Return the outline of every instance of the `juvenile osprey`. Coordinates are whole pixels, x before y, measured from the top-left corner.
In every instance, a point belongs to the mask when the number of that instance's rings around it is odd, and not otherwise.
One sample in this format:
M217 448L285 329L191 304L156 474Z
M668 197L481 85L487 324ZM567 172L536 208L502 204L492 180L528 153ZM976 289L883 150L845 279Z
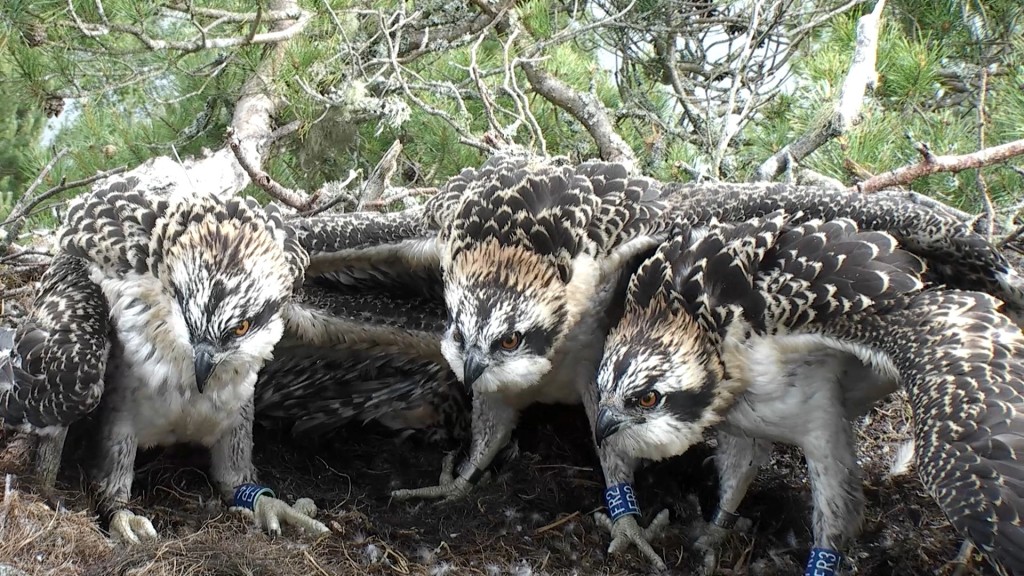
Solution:
M19 328L12 381L0 382L0 417L5 425L63 439L66 428L98 407L99 413L98 461L91 476L99 491L101 511L110 516L110 532L128 542L157 536L149 520L128 510L137 449L186 442L201 444L212 450L211 475L223 498L254 511L258 523L272 533L279 532L282 520L319 533L327 527L274 497L270 490L257 485L252 456L253 389L257 373L283 334L282 312L308 260L274 205L265 209L252 200L205 195L147 198L132 190L139 182L131 178L72 202L59 238L60 252L45 275L30 320Z
M444 278L444 299L450 320L440 348L455 374L473 393L472 440L468 461L454 478L447 462L439 486L394 491L394 497L453 498L467 493L509 440L521 409L532 403L577 403L594 392L592 383L608 322L606 312L625 264L634 254L654 247L661 209L660 192L649 179L629 176L622 165L592 161L574 168L546 160L501 155L492 158L479 170L466 170L430 203L439 229L440 262Z
M609 335L597 380L600 399L595 435L602 448L629 459L677 456L702 439L703 430L714 428L720 440L716 460L721 482L720 499L714 522L726 527L774 441L793 443L804 450L812 486L814 547L809 564L829 575L841 559L841 547L860 528L863 500L850 420L888 392L896 380L907 390L914 413L917 467L922 480L956 529L975 544L1002 574L1024 571L1024 464L1018 458L1024 446L1024 336L999 310L1002 304L984 293L921 289L924 267L918 258L900 249L890 234L860 231L848 220L790 225L780 212L742 224L713 226L703 231L684 225L645 262L630 281L624 315ZM855 378L794 379L785 367L796 358L830 350L852 354L878 375L866 381Z

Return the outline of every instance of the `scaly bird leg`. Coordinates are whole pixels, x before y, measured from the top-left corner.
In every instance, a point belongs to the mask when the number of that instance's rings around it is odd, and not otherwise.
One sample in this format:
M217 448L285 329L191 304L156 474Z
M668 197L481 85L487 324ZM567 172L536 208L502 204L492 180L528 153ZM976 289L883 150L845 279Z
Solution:
M459 498L469 493L476 484L483 476L486 469L509 441L517 422L518 412L502 402L499 396L491 394L478 393L474 394L472 421L472 443L469 458L458 475L454 475L454 454L445 457L438 485L414 489L400 489L392 492L392 497L401 500L416 498L438 498L446 501Z

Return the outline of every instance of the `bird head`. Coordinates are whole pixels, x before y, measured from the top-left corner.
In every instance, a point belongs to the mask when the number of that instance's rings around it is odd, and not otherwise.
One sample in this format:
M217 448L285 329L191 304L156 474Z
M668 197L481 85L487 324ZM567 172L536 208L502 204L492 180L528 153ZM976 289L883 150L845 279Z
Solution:
M681 232L660 246L655 254L641 265L630 279L623 315L606 339L605 350L597 376L599 404L594 437L599 446L611 445L611 451L621 451L637 457L657 460L681 454L703 438L703 432L720 421L735 395L736 381L726 378L719 345L720 337L695 318L699 308L692 299L701 300L705 295L691 292L689 301L679 289L695 269L691 267L690 232Z
M610 443L613 448L643 458L658 460L681 454L694 444L702 440L704 430L720 421L728 388L724 385L722 364L712 345L694 320L684 311L669 312L668 308L657 307L641 311L632 309L609 335L597 379L599 403L594 437L600 447Z
M441 346L442 353L457 376L465 385L482 392L494 392L525 388L535 384L551 369L553 352L561 342L570 324L567 288L559 278L557 270L544 259L524 249L487 242L462 253L446 272L445 295L449 321Z
M449 324L441 349L457 377L478 392L514 392L534 386L551 368L554 352L591 301L599 282L599 266L595 263L596 243L589 235L600 201L587 178L549 159L497 156L491 158L480 171L465 171L446 186L458 199L449 201L451 218L439 237L444 246L441 257Z
M283 321L280 314L281 306L291 295L304 253L286 238L283 230L268 224L260 207L233 199L229 210L217 201L182 206L179 216L167 218L168 226L163 234L154 236L163 239L162 259L152 265L172 303L169 323L177 341L191 348L197 388L202 394L214 371L248 372L269 359L283 332Z

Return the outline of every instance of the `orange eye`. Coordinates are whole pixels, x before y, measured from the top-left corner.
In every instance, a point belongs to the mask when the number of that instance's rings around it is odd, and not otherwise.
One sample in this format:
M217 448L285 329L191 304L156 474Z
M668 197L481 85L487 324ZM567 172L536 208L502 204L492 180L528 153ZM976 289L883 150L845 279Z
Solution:
M499 342L500 347L505 350L513 350L519 347L521 340L521 336L519 332L513 332L506 335Z
M232 330L234 335L240 337L245 335L249 330L251 325L249 320L243 320L240 324L236 325Z
M639 397L638 402L639 405L644 408L652 408L659 402L660 398L660 394L656 391L651 390Z

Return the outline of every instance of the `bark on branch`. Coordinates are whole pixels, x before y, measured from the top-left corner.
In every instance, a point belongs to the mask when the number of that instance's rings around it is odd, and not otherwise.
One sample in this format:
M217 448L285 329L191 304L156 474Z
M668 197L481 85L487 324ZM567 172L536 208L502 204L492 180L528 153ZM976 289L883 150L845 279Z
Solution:
M631 171L637 164L637 159L634 152L621 136L617 133L607 110L596 96L575 89L556 77L542 70L532 62L520 61L519 65L534 89L542 96L574 117L586 128L597 145L602 159L624 163Z
M765 161L756 171L754 179L758 181L767 181L772 180L808 156L830 140L845 133L860 121L864 98L869 85L873 86L876 82L877 74L875 69L880 25L880 17L886 0L879 0L872 12L863 16L858 20L854 55L833 114L826 122L787 145Z
M275 87L279 66L285 55L289 40L298 35L310 19L278 20L273 22L268 33L280 39L269 49L251 77L245 82L236 101L230 127L230 134L239 156L249 168L261 169L268 143L275 137L273 117L280 104ZM161 194L192 194L197 187L227 196L240 192L250 181L249 173L237 159L232 145L226 145L204 157L183 159L160 156L151 159L116 178L135 178L140 191L156 191ZM297 0L271 0L265 14L285 15L301 13ZM95 186L110 185L105 180Z
M1021 139L968 154L935 156L925 147L918 148L924 158L920 162L874 176L850 188L861 192L868 193L898 186L906 185L921 177L942 172L959 172L965 170L985 167L1003 162L1011 158L1024 154L1024 139Z

